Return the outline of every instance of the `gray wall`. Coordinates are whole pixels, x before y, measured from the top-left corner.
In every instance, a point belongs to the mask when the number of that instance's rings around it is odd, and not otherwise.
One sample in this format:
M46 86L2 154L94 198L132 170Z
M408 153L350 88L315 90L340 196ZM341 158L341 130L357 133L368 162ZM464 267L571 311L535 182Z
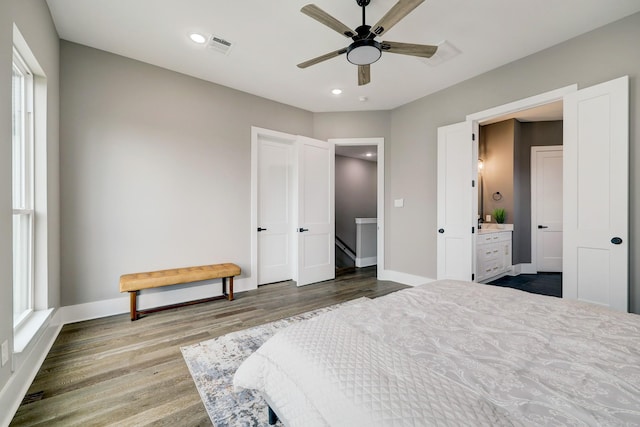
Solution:
M547 122L524 122L519 124L520 130L519 139L515 145L514 160L514 213L517 225L514 231L513 252L513 263L531 263L531 146L563 145L563 121L549 121Z
M356 228L355 217L372 218L377 217L377 166L375 162L342 156L336 156L335 161L335 219L336 235L350 248L355 252L356 248Z
M638 147L638 131L640 116L637 108L640 95L638 76L640 69L640 49L636 48L640 36L640 13L481 75L396 109L391 112L391 143L387 147L387 171L388 200L405 197L404 209L389 209L386 218L386 268L431 278L436 278L436 151L437 127L464 121L466 115L575 83L583 88L626 75L630 76L630 261L631 309L640 313L640 247L640 230L638 222L640 215L640 187L637 172L640 168L640 151Z
M120 274L189 265L235 262L242 268L244 277L250 275L250 161L251 125L310 137L313 129L313 115L309 112L88 47L61 41L61 161L62 209L62 305L70 305L119 297L118 282Z
M483 159L484 167L482 173L483 201L483 209L482 218L486 220L486 215L492 215L491 222L496 223L493 213L494 209L501 208L505 209L506 215L505 223L514 224L515 219L514 210L514 152L516 120L512 119L481 127L479 140L481 157ZM503 197L499 200L495 200L493 196L498 192Z
M59 58L58 37L45 2L38 0L2 0L0 4L0 83L0 157L0 237L0 342L13 341L12 294L12 238L11 165L11 79L13 32L13 22L15 22L47 77L47 101L46 134L47 154L46 165L39 165L46 171L48 186L48 197L36 219L42 225L46 225L46 233L42 238L46 239L43 267L39 272L46 276L49 291L47 301L48 307L58 307L60 284L59 275L59 166L58 162L59 74ZM10 376L11 362L0 368L0 390L6 384Z

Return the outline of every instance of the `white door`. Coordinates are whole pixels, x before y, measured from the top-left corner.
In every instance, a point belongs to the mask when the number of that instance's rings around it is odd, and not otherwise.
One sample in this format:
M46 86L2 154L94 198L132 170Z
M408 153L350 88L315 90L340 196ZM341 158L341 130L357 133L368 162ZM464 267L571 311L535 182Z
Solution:
M335 254L334 174L335 156L333 143L311 139L306 137L298 137L298 260L298 286L305 285L335 278Z
M564 248L563 297L598 303L624 312L628 311L628 253L629 249L628 226L628 121L629 114L628 80L627 76L564 96Z
M293 209L292 204L294 172L293 168L294 158L294 145L261 139L258 148L258 259L259 266L258 273L258 285L292 279L291 240L294 225L292 219Z
M472 280L474 252L473 247L475 243L473 238L472 229L476 227L475 220L477 209L477 202L474 208L474 195L477 189L474 184L477 179L477 141L472 139L472 125L470 121L438 128L437 215L437 279L443 279Z
M534 215L532 223L533 231L532 235L535 240L536 254L536 270L542 272L562 272L563 210L563 200L562 169L563 155L562 146L554 146L552 147L532 147L532 206Z

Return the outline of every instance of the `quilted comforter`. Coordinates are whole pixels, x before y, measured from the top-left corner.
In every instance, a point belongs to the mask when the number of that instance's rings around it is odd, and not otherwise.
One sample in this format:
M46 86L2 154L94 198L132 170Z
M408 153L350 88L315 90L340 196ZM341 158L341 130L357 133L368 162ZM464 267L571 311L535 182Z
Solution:
M377 299L347 306L290 327L278 333L245 361L234 377L235 388L258 389L286 426L449 426L572 425L579 426L640 425L640 316L615 312L590 304L530 294L515 290L455 281L439 281L394 293Z

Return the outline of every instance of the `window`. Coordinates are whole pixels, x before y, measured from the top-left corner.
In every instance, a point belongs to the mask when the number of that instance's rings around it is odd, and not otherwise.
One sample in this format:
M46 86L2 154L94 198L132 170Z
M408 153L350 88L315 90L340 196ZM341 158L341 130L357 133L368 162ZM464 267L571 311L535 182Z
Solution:
M12 189L13 223L13 318L14 328L19 326L29 315L33 311L34 305L34 237L34 226L35 214L34 210L33 123L33 74L14 48L12 75Z

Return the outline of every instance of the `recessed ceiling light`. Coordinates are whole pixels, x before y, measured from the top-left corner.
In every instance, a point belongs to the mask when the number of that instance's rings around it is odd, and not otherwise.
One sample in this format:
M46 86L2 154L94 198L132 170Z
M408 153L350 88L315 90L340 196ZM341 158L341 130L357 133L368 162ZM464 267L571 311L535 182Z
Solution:
M340 95L342 92L342 90L337 88L335 89L333 89L332 92L334 95Z
M206 38L204 35L197 33L191 33L189 36L192 41L199 44L203 44L206 42Z
M367 157L372 157L373 155L374 154L369 152L364 155Z

